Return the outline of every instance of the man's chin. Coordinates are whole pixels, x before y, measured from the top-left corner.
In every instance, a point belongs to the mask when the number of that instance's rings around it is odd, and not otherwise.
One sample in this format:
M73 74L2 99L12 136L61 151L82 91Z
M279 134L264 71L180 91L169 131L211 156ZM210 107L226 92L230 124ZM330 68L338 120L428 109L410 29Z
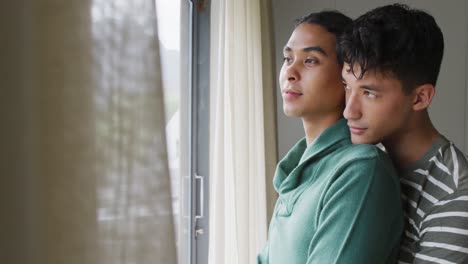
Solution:
M353 144L376 144L379 142L375 142L372 140L363 136L359 136L357 135L351 134L351 140Z
M284 107L283 111L285 115L285 116L293 118L298 117L299 117L301 116L292 109L285 109Z

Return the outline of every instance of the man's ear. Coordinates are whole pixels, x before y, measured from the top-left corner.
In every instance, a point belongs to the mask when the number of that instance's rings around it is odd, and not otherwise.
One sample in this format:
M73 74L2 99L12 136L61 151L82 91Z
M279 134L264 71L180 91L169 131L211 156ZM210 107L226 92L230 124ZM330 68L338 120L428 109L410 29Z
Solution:
M424 84L417 87L413 90L413 110L416 111L427 109L430 104L432 101L433 97L435 94L435 87L431 84Z

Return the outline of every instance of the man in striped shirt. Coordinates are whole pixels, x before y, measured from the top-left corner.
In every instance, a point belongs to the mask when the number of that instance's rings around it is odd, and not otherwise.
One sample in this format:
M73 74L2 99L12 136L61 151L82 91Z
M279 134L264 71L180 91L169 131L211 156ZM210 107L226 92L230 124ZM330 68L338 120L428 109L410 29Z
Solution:
M399 263L468 263L468 158L452 143L439 133L430 120L427 109L435 93L435 87L440 68L444 46L442 33L432 16L423 11L412 9L405 5L394 4L374 9L356 19L339 41L340 53L345 63L342 72L342 77L346 92L346 107L343 115L348 121L353 143L382 143L400 172L402 195L405 212L405 231L402 239Z

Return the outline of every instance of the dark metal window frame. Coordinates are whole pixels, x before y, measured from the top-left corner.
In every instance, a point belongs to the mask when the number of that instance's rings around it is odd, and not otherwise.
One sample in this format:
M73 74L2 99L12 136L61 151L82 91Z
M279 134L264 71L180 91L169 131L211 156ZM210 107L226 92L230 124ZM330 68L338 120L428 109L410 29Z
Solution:
M190 160L191 198L191 248L190 252L191 258L191 264L195 264L208 263L209 214L209 122L210 116L209 112L210 98L209 92L210 48L210 6L209 1L205 0L198 1L192 0L190 21L192 26L190 40L191 38L191 79L190 96L191 100L190 131L191 136L190 149L191 156Z

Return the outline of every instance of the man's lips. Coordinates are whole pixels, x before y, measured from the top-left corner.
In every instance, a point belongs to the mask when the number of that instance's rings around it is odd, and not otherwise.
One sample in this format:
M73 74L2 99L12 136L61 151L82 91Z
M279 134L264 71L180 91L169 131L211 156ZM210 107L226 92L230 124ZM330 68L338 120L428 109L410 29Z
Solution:
M286 99L294 99L299 97L303 94L302 93L292 90L287 89L289 90L284 90L283 93L283 98Z
M355 126L348 125L349 129L352 134L361 135L366 132L366 128L359 127Z

